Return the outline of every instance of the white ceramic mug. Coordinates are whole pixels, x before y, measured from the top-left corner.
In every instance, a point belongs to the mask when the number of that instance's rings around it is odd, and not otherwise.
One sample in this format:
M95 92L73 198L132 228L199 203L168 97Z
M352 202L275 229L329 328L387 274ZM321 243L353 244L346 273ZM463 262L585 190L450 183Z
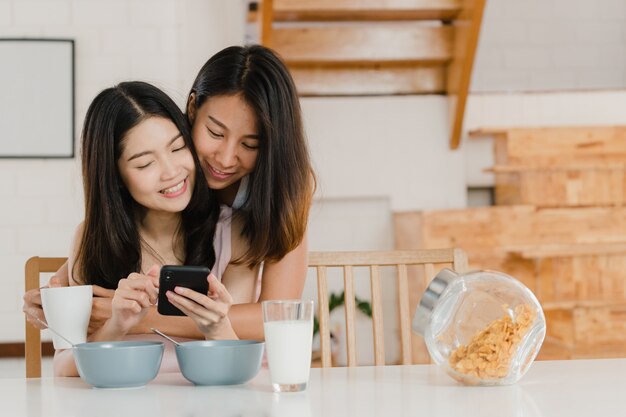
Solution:
M313 323L313 301L290 300L262 301L262 304L266 348L271 381L275 392L284 392L301 391L306 389L309 377L311 362Z
M74 344L86 343L88 327L92 306L93 290L91 285L81 285L77 286L46 288L41 288L41 294L42 304L46 320L49 326ZM55 349L64 349L71 348L70 344L59 337L53 334L53 344Z

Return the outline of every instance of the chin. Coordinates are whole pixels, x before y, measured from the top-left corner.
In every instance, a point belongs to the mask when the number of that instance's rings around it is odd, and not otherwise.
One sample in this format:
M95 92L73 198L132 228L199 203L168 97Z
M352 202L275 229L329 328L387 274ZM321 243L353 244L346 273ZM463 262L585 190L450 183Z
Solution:
M233 182L223 183L225 182L216 181L211 177L212 178L207 177L207 183L210 189L215 190L222 190L227 188L233 184Z

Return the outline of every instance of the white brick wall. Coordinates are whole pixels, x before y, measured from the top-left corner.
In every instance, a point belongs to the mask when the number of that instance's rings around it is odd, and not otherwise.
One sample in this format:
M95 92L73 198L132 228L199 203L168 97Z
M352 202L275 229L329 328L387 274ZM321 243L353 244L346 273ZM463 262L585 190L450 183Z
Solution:
M14 2L14 7L13 14L15 25L44 25L48 26L61 25L66 25L70 23L71 6L69 2L64 0L46 0L34 1L22 0L24 1Z
M12 12L12 3L2 1L4 2L0 2L0 26L7 26L12 24L13 13Z
M73 2L73 16L75 25L94 27L92 26L118 25L121 27L127 25L129 21L129 2L125 1L79 1ZM156 3L155 8L160 7Z
M472 86L472 92L549 91L622 88L626 87L626 2L621 0L491 0L487 2L474 70Z
M178 16L177 0L160 0L157 7L155 7L155 2L151 0L137 0L130 3L130 21L132 26L136 25L140 26L144 25L149 26L157 24L160 25L175 25L179 23Z
M222 47L243 42L243 0L124 0L0 0L0 37L46 37L75 39L76 141L77 145L85 111L95 95L103 89L123 80L139 79L153 82L166 90L181 105L184 101L193 77L207 58ZM74 229L83 216L82 187L80 177L80 164L78 156L73 160L0 160L0 262L2 266L0 300L0 343L23 339L23 316L21 312L24 264L30 256L67 256ZM233 23L237 16L242 23L239 27Z

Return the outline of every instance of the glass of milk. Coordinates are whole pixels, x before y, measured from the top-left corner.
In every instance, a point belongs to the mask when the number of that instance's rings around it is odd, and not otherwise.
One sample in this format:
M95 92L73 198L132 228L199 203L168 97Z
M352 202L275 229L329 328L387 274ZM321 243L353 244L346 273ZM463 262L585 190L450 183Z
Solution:
M305 390L308 382L311 363L313 324L313 301L291 300L262 301L265 341L265 345L272 384L275 392L295 392Z

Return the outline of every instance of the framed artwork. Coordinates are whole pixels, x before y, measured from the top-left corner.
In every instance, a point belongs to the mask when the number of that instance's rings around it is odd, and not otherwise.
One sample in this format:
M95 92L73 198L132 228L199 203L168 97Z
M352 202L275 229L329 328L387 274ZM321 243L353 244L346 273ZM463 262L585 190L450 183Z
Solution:
M0 39L0 127L0 158L74 158L74 116L75 106L74 41L70 39Z

